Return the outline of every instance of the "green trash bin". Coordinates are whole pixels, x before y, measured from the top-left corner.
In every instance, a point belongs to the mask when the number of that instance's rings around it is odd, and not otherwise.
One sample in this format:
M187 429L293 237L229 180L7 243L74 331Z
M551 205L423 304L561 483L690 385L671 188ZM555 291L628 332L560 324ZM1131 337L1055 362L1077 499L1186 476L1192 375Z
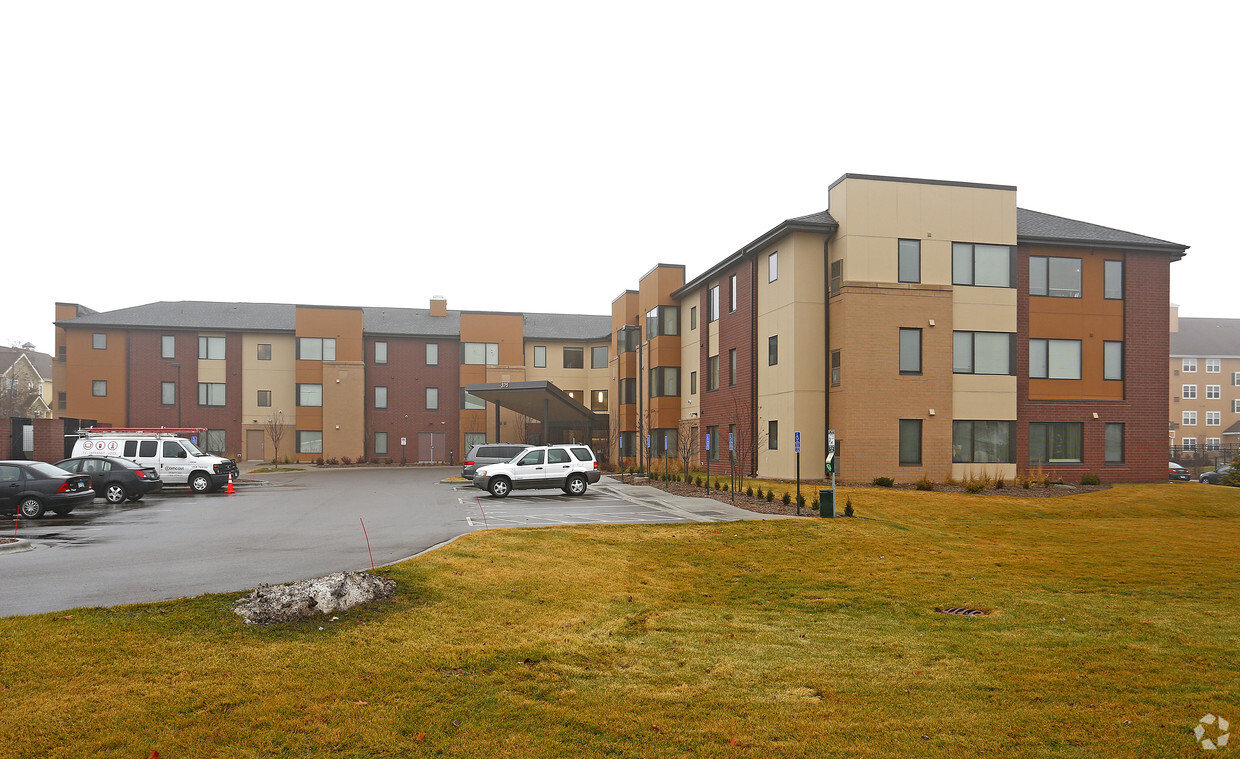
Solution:
M835 495L833 489L823 489L819 491L820 516L824 518L835 518L836 514L835 509Z

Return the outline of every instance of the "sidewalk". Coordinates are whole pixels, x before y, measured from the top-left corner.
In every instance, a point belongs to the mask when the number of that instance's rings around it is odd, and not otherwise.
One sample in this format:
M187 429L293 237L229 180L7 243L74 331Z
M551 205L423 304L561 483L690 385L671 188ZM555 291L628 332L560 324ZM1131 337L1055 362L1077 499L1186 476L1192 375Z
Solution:
M624 483L606 474L593 488L620 498L643 504L652 504L695 521L719 521L719 519L748 520L803 518L776 514L761 513L733 506L710 497L696 497L675 495L654 486Z

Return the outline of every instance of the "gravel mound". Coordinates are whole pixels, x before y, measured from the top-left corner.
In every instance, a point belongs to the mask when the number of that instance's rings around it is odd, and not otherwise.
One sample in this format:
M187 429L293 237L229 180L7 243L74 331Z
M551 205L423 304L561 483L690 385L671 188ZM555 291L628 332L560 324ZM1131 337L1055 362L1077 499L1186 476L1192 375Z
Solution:
M395 592L395 580L362 572L342 572L319 578L282 585L261 585L233 608L249 624L271 625L304 619L316 613L325 614L345 610L361 604L392 597Z

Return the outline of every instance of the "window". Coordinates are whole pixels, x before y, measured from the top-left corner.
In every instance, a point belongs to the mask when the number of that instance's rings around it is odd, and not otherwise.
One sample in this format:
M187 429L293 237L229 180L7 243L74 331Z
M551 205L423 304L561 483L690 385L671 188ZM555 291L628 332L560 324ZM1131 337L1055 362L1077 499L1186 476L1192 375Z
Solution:
M1221 426L1221 411L1206 411L1206 426Z
M439 363L439 347L437 343L427 343L425 347L425 360L427 366L437 366Z
M829 290L830 296L834 296L839 295L842 285L842 259L831 261L830 270L830 277Z
M698 393L697 376L697 372L693 370L690 374L690 395L694 395Z
M225 338L221 336L201 336L198 338L199 344L198 358L206 360L223 360L225 357Z
M898 244L898 282L905 283L920 283L920 240L899 239Z
M962 243L952 243L952 267L953 285L960 285L998 287L1010 287L1014 262L1014 248L1010 246Z
M321 384L297 383L297 406L314 407L322 407L323 391Z
M637 348L640 342L640 327L629 325L617 331L617 349L618 353L634 352ZM545 364L545 354L544 356L544 366Z
M778 421L772 421L768 421L767 446L768 450L773 451L778 450Z
M98 350L103 350L107 348L107 333L93 333L92 338L92 348Z
M841 379L841 360L840 351L832 351L830 362L831 386L839 386Z
M298 339L297 359L302 360L311 360L336 361L336 340L332 338L323 338L303 337Z
M647 336L651 339L662 335L679 335L679 306L658 306L647 312Z
M1208 438L1206 440L1206 451L1221 451L1221 438Z
M652 431L652 457L675 457L677 454L677 449L678 437L676 429L668 428L659 428Z
M579 369L584 367L584 349L580 347L565 347L563 350L563 367L566 369Z
M899 466L921 466L921 442L922 420L918 419L900 419L899 424Z
M731 274L729 279L730 291L730 305L729 312L736 312L738 305L738 299L737 274Z
M1182 426L1197 426L1197 413L1194 409L1193 411L1182 411Z
M297 453L316 454L322 454L323 450L323 435L322 431L297 430L296 447Z
M953 463L1015 463L1015 421L953 421Z
M1211 400L1217 400L1221 399L1221 385L1206 385L1206 399Z
M225 383L198 383L198 404L201 406L222 406L226 405L226 387Z
M590 393L590 408L592 411L605 412L608 410L608 390L597 390Z
M591 368L596 369L607 368L608 364L608 350L607 346L595 346L591 348Z
M1081 340L1064 340L1030 339L1030 377L1052 379L1081 379Z
M620 405L627 405L635 404L637 400L636 385L636 378L625 378L619 380Z
M1197 439L1194 437L1189 437L1185 438L1182 438L1182 450L1185 452L1195 452L1197 448Z
M468 342L463 344L463 363L467 365L498 365L498 343L474 343Z
M735 387L737 383L737 354L736 349L729 349L729 386Z
M1240 386L1240 372L1233 372L1233 377L1232 386Z
M176 401L176 382L161 382L161 405L175 405Z
M1081 259L1038 256L1030 256L1030 295L1081 298Z
M388 432L379 431L374 433L374 453L377 455L386 455L388 452Z
M1205 369L1206 373L1221 373L1221 359L1206 359L1206 367Z
M693 305L690 309L690 330L697 330L697 307Z
M96 397L107 397L107 380L94 380L92 383L92 395Z
M486 404L485 400L462 389L462 407L467 410L485 410Z
M1196 358L1182 358L1182 372L1187 373L1197 373L1197 362Z
M438 396L439 392L437 387L428 387L425 394L426 400L426 410L438 410L439 406L439 401Z
M1063 422L1030 423L1029 428L1030 463L1082 463L1083 424L1079 423Z
M621 457L633 457L637 455L636 433L633 431L623 431L620 433L619 448Z
M533 352L534 368L546 368L546 346L534 346Z
M161 358L171 359L176 357L175 347L176 339L174 335L161 335Z
M708 289L708 321L713 322L719 320L719 286L717 285Z
M675 397L680 395L680 369L676 367L657 367L650 370L650 397Z
M1105 426L1104 461L1108 464L1124 463L1124 423L1107 423Z
M1182 392L1181 397L1186 400L1192 400L1197 398L1197 388L1195 384L1184 384L1182 387Z
M1233 413L1240 414L1240 399L1233 399Z
M953 373L1003 375L1015 374L1014 358L1015 354L1014 348L1015 334L1009 333L954 331L953 336Z
M899 370L901 374L921 374L921 328L899 328Z
M706 443L707 447L709 461L719 461L719 450L721 446L721 442L719 439L718 426L708 426Z
M257 390L257 407L270 407L272 404L272 391L268 390Z
M778 364L778 336L772 336L768 338L768 366L773 366Z
M708 367L707 390L710 391L717 390L719 386L719 356L709 356L707 361Z
M374 400L376 409L386 409L388 405L388 388L385 386L376 386L374 389Z
M768 283L776 281L778 278L778 252L776 251L768 255Z
M63 411L67 410L67 393L62 391L57 393L57 406L58 410Z
M256 360L265 361L271 361L271 344L257 344L256 348L257 352Z
M1123 261L1119 260L1104 260L1104 299L1123 299Z
M208 429L205 438L205 451L212 454L223 455L227 453L226 436L226 431L221 429Z
M1103 378L1106 380L1123 380L1123 343L1118 341L1104 341L1104 373Z
M378 365L383 365L388 363L388 343L385 341L376 341L374 344L374 362Z

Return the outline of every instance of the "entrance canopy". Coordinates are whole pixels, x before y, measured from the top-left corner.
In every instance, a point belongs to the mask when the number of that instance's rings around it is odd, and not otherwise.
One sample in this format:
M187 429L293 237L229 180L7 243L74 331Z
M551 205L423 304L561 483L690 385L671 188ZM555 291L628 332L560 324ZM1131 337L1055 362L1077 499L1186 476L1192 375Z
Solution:
M557 433L572 429L584 430L588 441L594 429L606 429L607 422L604 417L590 410L549 381L528 381L522 382L479 383L466 385L465 390L469 393L497 405L496 414L496 441L500 440L498 407L503 407L543 423L547 442L556 442Z

